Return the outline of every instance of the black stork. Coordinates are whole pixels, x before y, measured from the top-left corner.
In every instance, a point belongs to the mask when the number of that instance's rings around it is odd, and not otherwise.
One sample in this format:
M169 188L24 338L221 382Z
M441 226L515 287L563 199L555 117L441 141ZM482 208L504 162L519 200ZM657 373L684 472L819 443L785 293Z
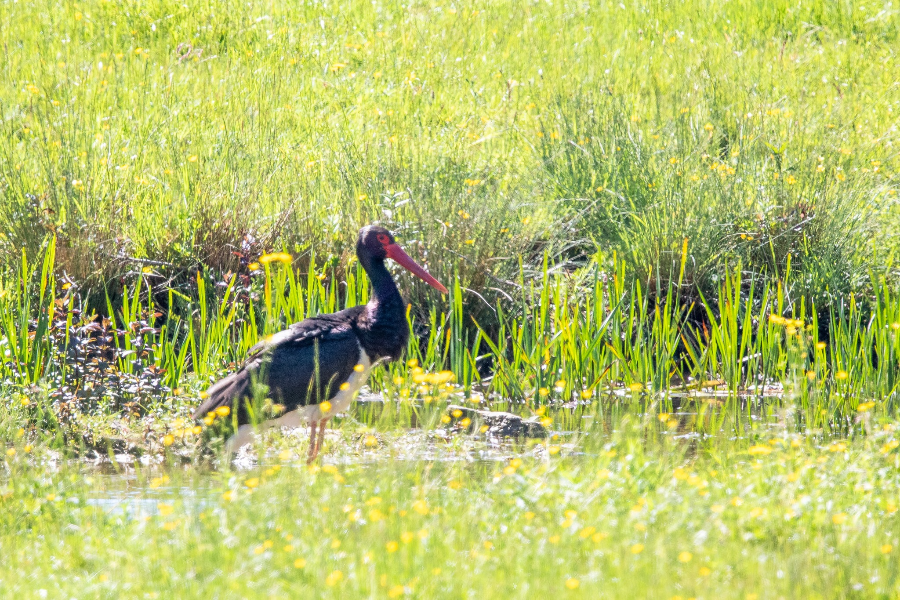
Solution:
M310 318L294 324L254 346L242 367L236 372L215 383L207 390L205 400L193 415L196 420L221 407L227 407L237 418L238 430L226 443L226 451L229 455L251 440L253 432L248 404L253 396L254 381L268 386L268 397L284 408L280 416L262 423L262 429L278 426L297 427L308 424L310 428L309 462L315 460L321 446L327 421L336 414L346 410L376 363L398 359L406 346L409 335L404 302L385 264L385 259L390 258L433 287L446 294L448 290L405 253L388 230L377 226L366 226L359 231L356 254L371 282L371 298L368 304Z

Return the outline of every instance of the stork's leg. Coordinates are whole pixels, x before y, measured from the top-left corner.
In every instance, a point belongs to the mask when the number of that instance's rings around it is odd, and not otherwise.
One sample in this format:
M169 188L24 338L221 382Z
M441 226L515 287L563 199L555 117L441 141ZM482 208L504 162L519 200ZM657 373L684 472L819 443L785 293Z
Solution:
M311 423L311 429L310 450L307 464L312 464L315 460L319 452L320 444L318 437L315 430L317 422ZM324 428L324 420L318 422L319 425Z
M307 464L311 464L316 458L322 446L327 419L323 419L318 422L319 428L318 435L314 434L315 423L311 424L311 433L310 450Z
M317 454L316 443L316 431L317 421L310 421L310 427L309 444L308 457L307 464L311 464L315 459Z
M324 435L328 419L322 419L319 424L319 430L316 442L316 455L320 451L324 440Z

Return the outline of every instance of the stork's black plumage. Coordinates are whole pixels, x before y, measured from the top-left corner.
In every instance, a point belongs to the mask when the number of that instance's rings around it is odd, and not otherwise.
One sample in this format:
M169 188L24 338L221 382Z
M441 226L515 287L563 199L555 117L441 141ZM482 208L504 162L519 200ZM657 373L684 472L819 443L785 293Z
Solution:
M336 313L321 315L296 323L256 345L240 370L217 382L206 391L207 397L194 414L194 418L200 418L224 405L236 414L239 431L229 442L229 449L233 450L249 441L251 419L247 404L253 397L253 381L268 386L268 397L283 407L283 416L268 422L263 426L309 424L311 428L310 461L317 454L326 421L336 413L345 410L375 363L399 358L408 341L404 302L385 264L385 258L391 258L443 293L448 291L401 250L388 230L376 226L367 226L360 231L357 242L357 255L372 284L371 300L365 305L349 308ZM314 435L316 423L320 426L318 438Z

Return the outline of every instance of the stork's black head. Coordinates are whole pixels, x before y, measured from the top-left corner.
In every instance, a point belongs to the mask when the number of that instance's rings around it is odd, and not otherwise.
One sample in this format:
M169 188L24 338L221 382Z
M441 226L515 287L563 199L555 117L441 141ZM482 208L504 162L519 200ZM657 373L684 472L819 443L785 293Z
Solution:
M360 229L357 244L357 255L362 266L371 274L370 268L379 262L383 263L385 258L390 258L433 287L444 293L448 293L447 289L405 253L396 242L391 232L382 227L370 225Z
M364 258L379 260L383 260L388 257L387 247L397 243L390 231L382 227L373 225L369 225L364 227L359 231L357 243L357 256L364 265L368 262Z

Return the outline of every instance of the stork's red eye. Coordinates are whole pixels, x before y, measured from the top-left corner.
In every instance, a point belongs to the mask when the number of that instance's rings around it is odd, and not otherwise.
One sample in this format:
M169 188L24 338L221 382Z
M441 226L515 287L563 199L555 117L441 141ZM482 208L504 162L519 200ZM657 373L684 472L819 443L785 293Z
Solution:
M390 238L385 234L378 234L377 237L378 241L383 245L386 246L390 244Z

